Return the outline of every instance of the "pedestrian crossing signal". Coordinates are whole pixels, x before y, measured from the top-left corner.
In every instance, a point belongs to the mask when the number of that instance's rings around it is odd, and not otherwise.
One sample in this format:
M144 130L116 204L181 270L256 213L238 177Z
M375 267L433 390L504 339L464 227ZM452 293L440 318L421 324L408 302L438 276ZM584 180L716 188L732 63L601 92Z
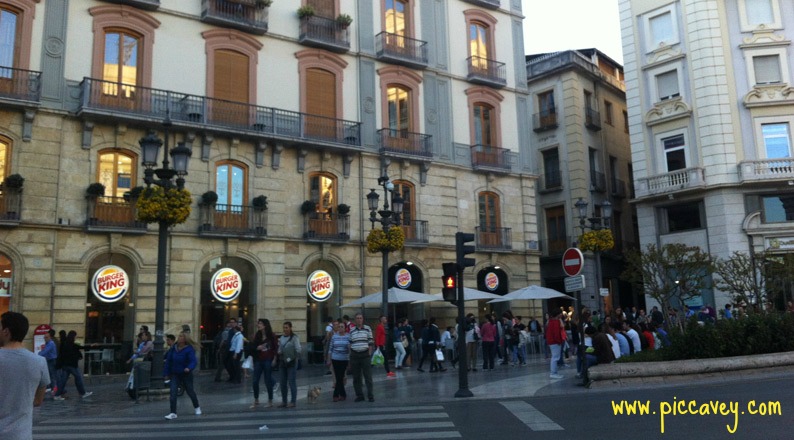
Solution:
M457 267L456 263L443 263L442 266L443 271L442 282L442 293L444 301L454 302L457 298Z

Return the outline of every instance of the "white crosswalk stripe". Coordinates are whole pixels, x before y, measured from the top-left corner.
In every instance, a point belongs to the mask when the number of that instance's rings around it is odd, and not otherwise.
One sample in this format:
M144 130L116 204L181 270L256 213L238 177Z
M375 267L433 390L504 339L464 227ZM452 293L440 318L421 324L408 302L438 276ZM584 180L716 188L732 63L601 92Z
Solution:
M358 404L353 407L346 405L333 409L306 409L255 411L257 412L215 413L206 409L203 416L195 416L189 411L172 421L165 420L162 416L144 416L132 414L128 416L80 418L71 423L69 419L48 419L34 426L34 440L139 438L154 439L227 439L235 437L309 439L368 440L374 438L383 439L458 438L462 436L442 406L433 405L398 408ZM268 426L266 430L258 429L264 425Z
M528 426L532 431L541 431L564 430L564 428L559 425L527 402L519 401L506 401L500 403L522 422Z

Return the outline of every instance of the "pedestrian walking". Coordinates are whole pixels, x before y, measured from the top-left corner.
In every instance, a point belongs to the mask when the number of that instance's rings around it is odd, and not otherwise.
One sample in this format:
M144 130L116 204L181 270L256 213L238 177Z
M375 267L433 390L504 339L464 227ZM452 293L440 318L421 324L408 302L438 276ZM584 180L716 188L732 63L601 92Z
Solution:
M227 358L227 363L226 367L230 377L228 382L238 384L242 383L242 362L244 343L244 339L241 326L235 325L230 332L230 342L228 348L229 354Z
M76 336L76 332L73 330L68 332L66 339L61 344L56 363L60 365L62 370L59 376L59 381L54 399L61 401L66 399L66 384L70 375L74 377L75 385L82 398L86 398L92 395L94 392L87 392L84 386L82 373L78 368L78 361L84 357L80 351L84 348L79 344L75 342Z
M38 354L45 359L48 369L48 373L50 378L50 382L47 387L46 391L50 391L57 386L56 372L55 365L56 367L57 351L56 344L53 338L55 334L55 330L51 329L44 336L45 342Z
M32 439L33 408L41 405L44 399L45 390L50 382L47 363L44 357L38 356L26 349L22 343L29 329L29 321L24 315L14 312L4 312L0 318L0 438L4 439L25 440Z
M390 371L389 363L387 355L386 347L387 339L387 322L388 320L386 316L382 315L379 318L379 322L376 328L375 337L375 343L376 347L380 350L384 358L384 363L383 363L386 373L386 377L394 377L397 375L395 373Z
M192 339L188 333L180 332L177 338L176 344L167 352L167 356L165 360L163 374L165 379L170 381L170 413L164 417L167 419L172 420L177 418L177 399L178 389L180 385L184 388L185 392L190 398L194 408L195 415L201 415L202 413L197 396L193 387L193 372L197 365L197 359L196 355L197 345Z
M560 379L564 377L558 374L558 362L561 358L562 345L564 341L563 335L564 331L560 318L560 310L557 308L552 308L550 312L550 319L549 319L545 329L546 342L551 352L550 371L550 379Z
M237 323L236 319L230 319L227 323L225 329L215 336L214 343L216 354L216 372L214 382L221 382L222 371L225 369L228 363L229 353L228 347L231 339L229 338L233 335L232 330Z
M280 384L282 399L282 404L278 406L281 408L291 408L295 407L297 396L297 388L296 379L297 367L301 354L301 346L299 338L293 333L291 321L286 321L283 325L283 333L279 340L278 351L278 356L280 363ZM287 401L288 386L291 394L289 404Z
M395 327L393 333L393 346L395 350L396 355L395 360L395 369L401 369L406 356L406 349L409 345L407 337L402 330L402 320Z
M274 382L272 374L272 364L276 359L276 355L278 348L278 343L270 323L268 319L259 319L257 323L258 330L253 339L251 352L254 359L253 384L254 402L250 409L254 409L259 405L260 385L260 376L264 376L265 385L268 396L268 402L266 406L269 408L273 406L273 402Z
M336 402L346 400L346 392L345 388L346 374L349 368L350 346L350 337L347 331L347 327L343 322L338 322L335 327L335 332L330 340L327 359L329 364L333 370L335 381L334 379L333 401Z
M371 370L371 359L374 343L373 333L370 327L364 324L364 319L361 313L355 314L355 327L350 333L350 368L354 377L354 389L356 396L355 402L364 401L364 396L362 384L362 379L365 383L367 388L367 396L370 402L374 402L373 384Z

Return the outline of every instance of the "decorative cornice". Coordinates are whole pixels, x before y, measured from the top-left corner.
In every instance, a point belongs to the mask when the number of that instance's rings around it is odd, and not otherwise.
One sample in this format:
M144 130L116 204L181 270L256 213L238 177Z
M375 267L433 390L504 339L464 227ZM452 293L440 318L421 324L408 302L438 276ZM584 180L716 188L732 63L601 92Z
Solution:
M656 125L680 118L691 117L692 111L688 104L683 101L681 97L663 101L662 101L655 104L653 108L648 111L644 117L646 125L651 126Z
M785 39L785 36L776 34L773 29L766 29L760 28L753 31L751 36L743 38L743 44L739 46L741 48L763 46L772 46L789 45L790 41Z
M773 84L769 85L756 85L743 99L744 106L748 108L781 105L790 105L794 104L794 88L786 84Z
M679 44L669 46L671 45L666 45L661 47L655 50L648 54L648 64L656 63L670 59L678 56L682 54L682 51Z

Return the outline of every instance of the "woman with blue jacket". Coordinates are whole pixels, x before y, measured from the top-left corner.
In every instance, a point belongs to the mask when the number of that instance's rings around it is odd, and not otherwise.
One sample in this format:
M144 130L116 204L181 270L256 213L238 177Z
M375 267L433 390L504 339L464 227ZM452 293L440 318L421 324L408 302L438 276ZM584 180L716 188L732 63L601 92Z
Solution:
M169 420L176 419L177 390L181 383L190 398L194 407L196 416L202 414L197 397L193 387L193 370L197 367L196 347L195 343L188 334L181 332L178 336L176 344L167 352L165 362L163 374L167 382L170 378L170 413L164 417Z

